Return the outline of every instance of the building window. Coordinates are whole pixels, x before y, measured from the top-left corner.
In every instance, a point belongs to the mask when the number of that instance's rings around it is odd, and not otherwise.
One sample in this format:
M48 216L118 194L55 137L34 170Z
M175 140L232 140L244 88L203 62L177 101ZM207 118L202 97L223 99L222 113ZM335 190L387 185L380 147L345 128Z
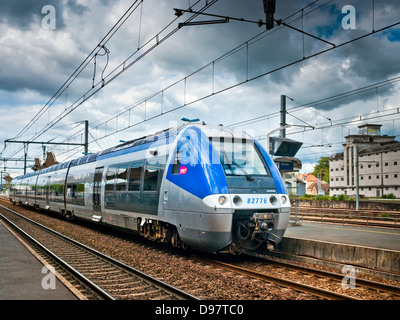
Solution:
M368 176L368 179L371 180L373 178L370 176Z
M379 179L381 177L378 175L377 174L376 179Z
M394 174L394 178L398 178L398 174Z
M386 168L388 165L388 163L385 163Z
M390 177L387 175L385 175L385 178L388 179Z
M399 163L396 161L395 160L394 165L397 165Z

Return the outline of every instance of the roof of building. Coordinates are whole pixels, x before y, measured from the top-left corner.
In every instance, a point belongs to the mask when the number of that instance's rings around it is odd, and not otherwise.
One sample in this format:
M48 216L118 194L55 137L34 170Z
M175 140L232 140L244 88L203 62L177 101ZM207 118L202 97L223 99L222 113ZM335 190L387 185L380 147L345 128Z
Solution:
M400 142L398 141L393 141L393 142L385 144L378 145L362 148L359 152L359 154L364 154L377 153L391 151L400 150Z
M318 192L319 191L318 188L318 182L314 182L312 183L311 183L307 189L311 190L315 188ZM326 192L329 190L329 184L327 183L321 183L321 189Z
M392 141L387 143L383 143L379 145L374 145L365 147L361 147L359 150L359 155L365 155L375 153L387 152L391 151L400 150L400 142L398 141ZM338 160L343 160L344 156L344 155L343 151L342 153L336 153L330 156L329 160L331 161Z
M343 152L341 153L336 153L332 155L331 155L329 160L332 161L336 160L340 160L344 158L344 154Z
M298 177L298 179L309 182L314 181L318 181L318 179L311 173L307 173L305 174L300 174Z

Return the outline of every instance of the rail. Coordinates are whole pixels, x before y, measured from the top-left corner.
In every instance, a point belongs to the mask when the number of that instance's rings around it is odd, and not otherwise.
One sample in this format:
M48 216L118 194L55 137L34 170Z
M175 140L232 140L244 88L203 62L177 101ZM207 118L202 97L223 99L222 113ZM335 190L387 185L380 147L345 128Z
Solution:
M350 214L338 214L316 213L310 213L302 212L297 214L291 213L291 221L297 222L306 221L314 221L322 223L324 222L337 223L344 225L347 224L351 224L362 225L368 227L379 227L400 228L400 218L386 217L357 216L354 216Z
M71 248L78 248L80 257L86 252L90 252L93 259L90 263L95 266L98 261L108 262L108 266L115 268L120 273L144 282L159 290L158 295L165 293L169 296L182 300L198 300L200 299L192 295L138 270L112 258L96 250L65 236L22 215L4 206L0 205L0 209L5 210L28 223L33 225L50 234L55 237L62 239L67 244L71 244ZM59 255L45 246L19 227L5 216L0 212L0 218L5 221L20 233L22 234L50 256L59 263L72 274L83 282L93 290L101 299L116 300L118 295L113 292L112 287L106 291L101 287L104 285L109 287L109 285L103 284L98 279L103 277L97 277L97 280L89 279L91 277L83 274L90 274L90 271L79 271L79 269L84 269L88 267L76 266L72 267L71 263L62 259ZM60 252L66 251L66 248L61 248ZM76 253L72 253L68 256L76 255ZM135 296L140 294L131 294ZM116 293L118 290L114 290Z

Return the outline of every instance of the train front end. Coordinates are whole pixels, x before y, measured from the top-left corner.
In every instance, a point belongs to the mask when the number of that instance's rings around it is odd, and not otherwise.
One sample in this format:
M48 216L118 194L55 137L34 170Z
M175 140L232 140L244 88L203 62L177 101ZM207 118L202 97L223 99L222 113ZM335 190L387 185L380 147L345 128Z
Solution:
M178 229L181 239L189 245L205 251L238 253L259 250L271 250L279 244L287 227L290 213L290 202L282 178L275 164L260 144L245 132L221 126L192 125L182 129L175 148L174 157L167 174L167 180L171 181L170 198L175 195L174 201L169 201L174 209L174 221Z
M232 212L232 242L230 246L231 251L236 252L262 250L270 250L276 247L282 239L290 217L290 201L281 176L274 162L258 142L243 132L224 127L220 136L210 136L210 140L224 171L229 194L211 195L202 200L210 206L214 205L217 209L231 208Z

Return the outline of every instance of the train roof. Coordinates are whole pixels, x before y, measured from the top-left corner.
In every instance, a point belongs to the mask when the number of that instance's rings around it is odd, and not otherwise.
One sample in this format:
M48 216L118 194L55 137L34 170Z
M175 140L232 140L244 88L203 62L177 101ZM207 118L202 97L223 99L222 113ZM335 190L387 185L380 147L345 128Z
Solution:
M164 139L168 145L171 138L175 139L177 133L181 131L184 127L193 126L202 129L206 129L205 132L208 137L238 138L243 138L243 131L236 129L234 129L220 125L208 125L203 122L201 123L190 123L181 125L177 127L164 129L153 134L134 139L94 154L91 154L65 162L40 170L16 177L14 180L25 178L27 178L38 175L67 168L85 164L131 152L135 149L134 151L143 150L149 147L147 144L151 143L151 144L159 142L161 144Z

